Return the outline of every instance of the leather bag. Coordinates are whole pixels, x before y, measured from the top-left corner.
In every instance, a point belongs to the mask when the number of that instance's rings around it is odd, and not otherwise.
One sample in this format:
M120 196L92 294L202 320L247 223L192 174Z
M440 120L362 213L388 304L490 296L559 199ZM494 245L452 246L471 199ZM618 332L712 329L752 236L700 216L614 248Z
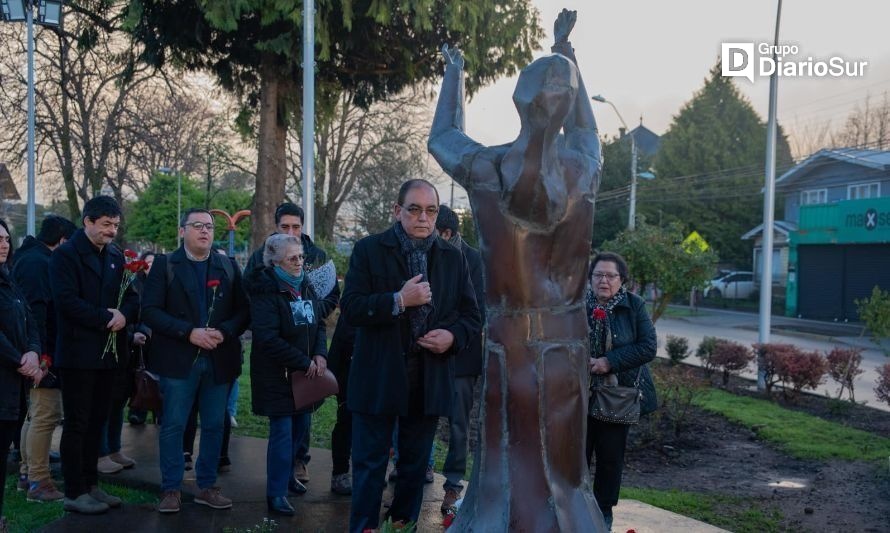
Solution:
M310 408L319 403L329 396L336 395L339 390L337 379L330 369L326 369L324 373L311 379L305 375L305 371L301 370L290 373L290 377L292 392L296 409L298 411Z
M620 424L631 425L639 422L640 414L640 405L642 394L639 385L642 367L640 367L634 387L621 386L616 384L609 384L601 382L591 387L589 403L589 416L602 421Z

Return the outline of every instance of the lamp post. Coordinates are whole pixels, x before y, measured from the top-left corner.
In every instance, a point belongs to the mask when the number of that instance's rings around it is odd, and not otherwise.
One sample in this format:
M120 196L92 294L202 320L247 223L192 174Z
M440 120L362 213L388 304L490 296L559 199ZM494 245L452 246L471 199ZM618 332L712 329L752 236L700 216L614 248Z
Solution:
M631 178L630 201L628 224L628 229L632 230L635 229L636 194L637 182L637 151L635 139L634 137L614 103L608 100L601 95L597 95L590 98L593 100L602 103L607 103L612 107L631 139Z
M34 83L34 8L38 7L37 22L42 25L57 27L62 23L62 0L0 0L0 19L11 22L25 21L27 25L27 105L28 109L27 142L27 234L36 235L35 168L35 106Z

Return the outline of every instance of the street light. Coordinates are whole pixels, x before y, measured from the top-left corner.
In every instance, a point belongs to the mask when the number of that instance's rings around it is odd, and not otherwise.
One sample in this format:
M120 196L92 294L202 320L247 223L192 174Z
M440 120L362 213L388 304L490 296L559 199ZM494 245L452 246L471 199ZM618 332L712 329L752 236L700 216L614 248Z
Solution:
M620 113L614 104L601 95L597 95L590 98L593 100L602 103L607 103L612 107L631 139L631 179L630 202L628 224L628 229L632 230L635 229L636 194L637 178L637 151L635 139ZM643 177L649 178L649 175Z
M12 22L26 21L27 25L27 93L28 117L27 178L27 234L36 235L35 171L35 107L34 84L34 7L38 8L37 22L42 25L56 27L60 26L62 21L62 0L0 0L0 13L2 20Z

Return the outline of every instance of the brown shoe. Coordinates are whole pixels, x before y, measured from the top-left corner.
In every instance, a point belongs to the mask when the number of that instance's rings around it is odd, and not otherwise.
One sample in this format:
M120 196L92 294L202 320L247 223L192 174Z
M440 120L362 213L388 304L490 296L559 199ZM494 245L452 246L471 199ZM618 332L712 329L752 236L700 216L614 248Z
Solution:
M460 493L452 488L446 488L445 493L441 507L441 512L445 514L454 507L457 500L460 499Z
M219 487L212 487L210 488L202 489L194 499L194 502L198 504L205 505L214 509L230 509L232 506L232 500L221 495Z
M158 506L158 511L161 513L175 513L181 511L181 493L177 490L168 490L163 493L161 500Z
M47 502L58 501L64 499L64 494L57 490L57 489L51 480L47 479L33 485L27 492L26 498L28 502Z
M305 463L301 461L297 461L294 466L294 476L299 482L305 483L309 482L310 478L307 467Z

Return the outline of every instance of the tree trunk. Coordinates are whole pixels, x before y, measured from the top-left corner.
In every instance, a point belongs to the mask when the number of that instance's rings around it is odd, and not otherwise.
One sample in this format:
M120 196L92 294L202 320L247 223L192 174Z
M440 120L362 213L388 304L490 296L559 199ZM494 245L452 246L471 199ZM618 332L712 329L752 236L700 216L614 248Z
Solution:
M73 167L73 155L71 145L71 124L69 104L67 93L64 89L61 93L61 107L62 127L59 134L62 150L62 161L60 161L61 171L65 188L67 204L69 209L69 215L72 221L81 222L80 218L81 212L79 206L78 196Z
M286 169L286 140L287 128L286 111L284 103L292 84L282 77L277 69L272 56L265 54L260 67L261 84L260 93L260 108L256 186L251 218L251 248L258 248L268 235L274 231L274 211L285 195Z

